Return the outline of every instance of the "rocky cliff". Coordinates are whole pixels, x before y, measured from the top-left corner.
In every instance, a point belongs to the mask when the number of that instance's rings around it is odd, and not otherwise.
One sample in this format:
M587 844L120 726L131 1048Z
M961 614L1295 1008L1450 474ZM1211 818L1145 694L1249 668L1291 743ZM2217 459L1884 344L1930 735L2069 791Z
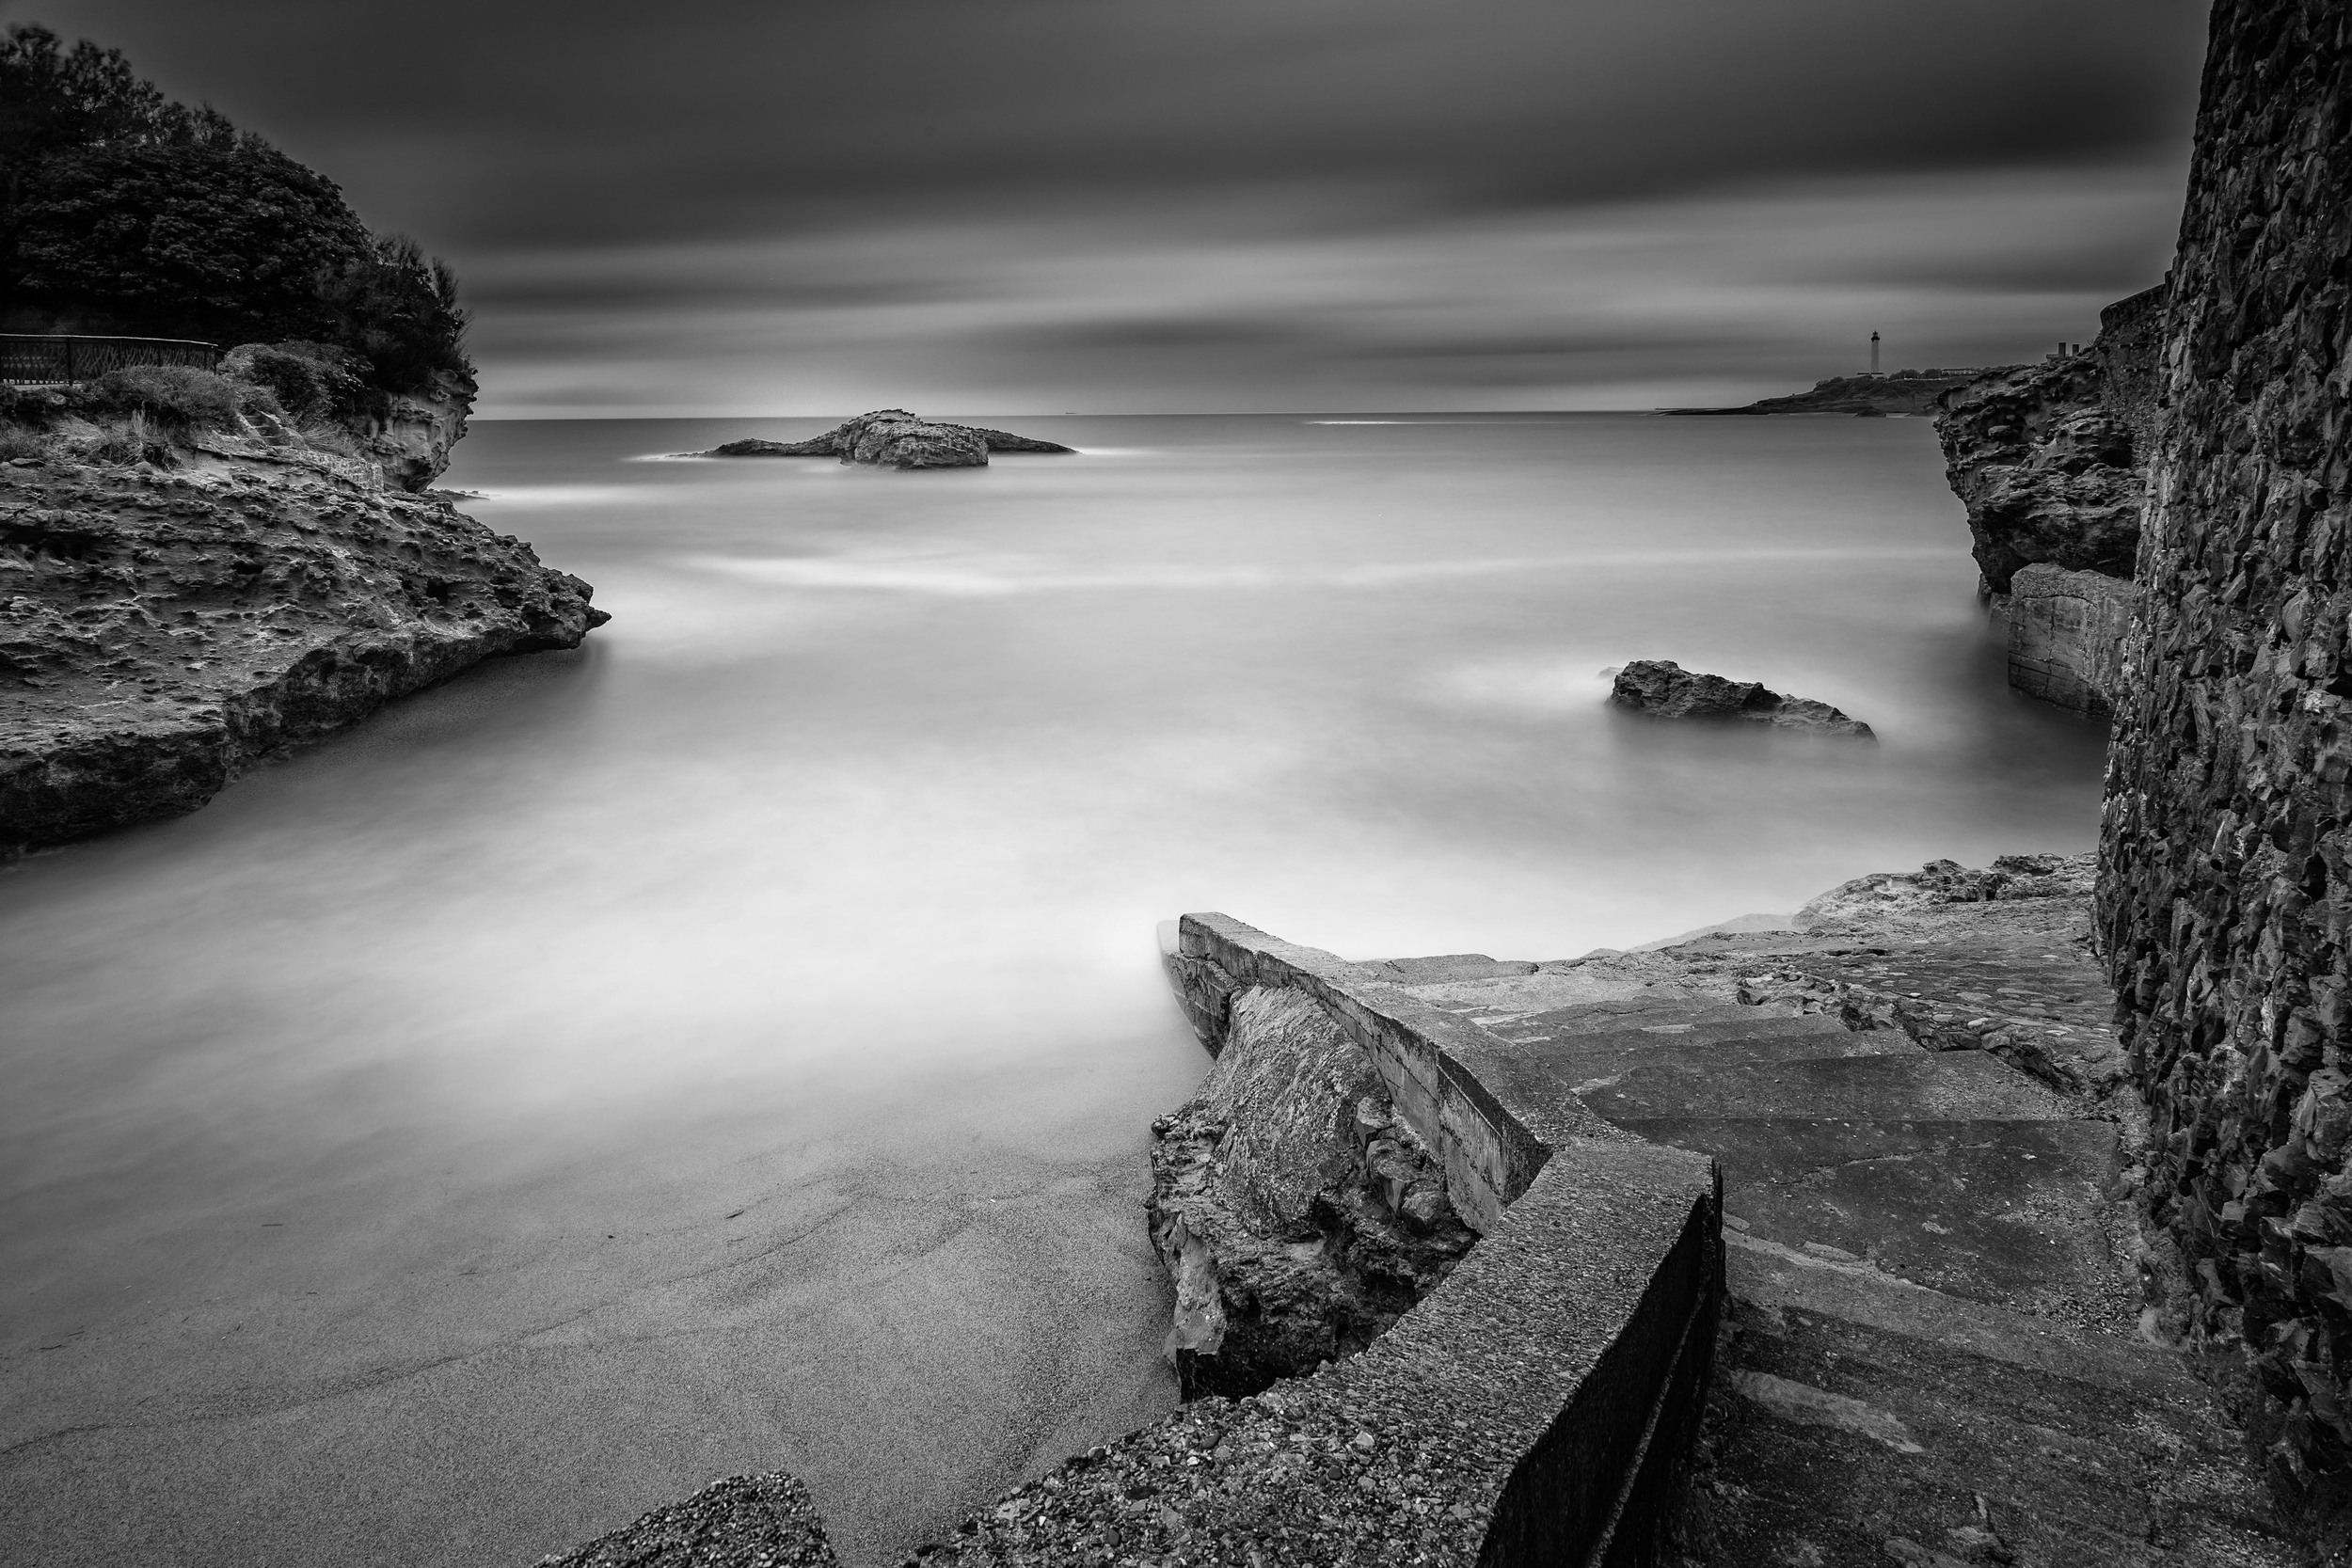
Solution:
M542 565L522 541L499 535L437 499L384 487L364 463L214 431L179 444L153 439L135 462L105 461L65 445L0 465L0 855L199 807L256 760L355 721L394 697L441 680L489 656L574 646L607 615L591 607L588 584Z
M2161 285L2106 308L2098 338L2082 352L1988 372L1940 398L1937 426L1951 487L1965 506L1983 593L2010 616L2010 684L2030 695L2089 715L2108 711L2134 598L2131 583L2145 495L2144 471L2157 409L2157 332L2166 295Z
M472 377L444 371L436 374L428 390L392 395L384 413L368 420L358 435L363 457L381 467L388 483L405 491L422 492L448 468L453 446L463 437L477 388Z
M2144 629L2130 650L2109 770L2099 911L2136 1075L2152 1115L2148 1214L2164 1240L2155 1263L2168 1323L2224 1367L2278 1481L2319 1520L2323 1549L2352 1542L2352 19L2336 0L2217 0L2164 346L2150 510L2139 558Z

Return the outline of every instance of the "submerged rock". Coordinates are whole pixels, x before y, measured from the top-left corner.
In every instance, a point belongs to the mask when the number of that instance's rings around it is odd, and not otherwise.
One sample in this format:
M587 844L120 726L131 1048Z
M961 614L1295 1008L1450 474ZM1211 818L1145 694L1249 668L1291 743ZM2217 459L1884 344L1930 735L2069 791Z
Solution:
M1824 703L1775 693L1756 682L1741 682L1708 673L1687 672L1670 660L1635 660L1616 672L1610 699L1613 704L1661 717L1745 721L1866 738L1875 738L1870 726Z
M1445 1276L1476 1239L1448 1203L1439 1164L1396 1114L1372 1060L1316 1003L1295 991L1253 988L1233 997L1225 1045L1200 1091L1179 1111L1154 1123L1153 1186L1148 1212L1152 1238L1176 1285L1177 1300L1168 1346L1185 1397L1247 1395L1362 1349Z
M999 431L925 420L906 410L887 409L864 414L818 436L800 442L778 442L751 438L723 444L705 452L683 455L731 457L762 456L835 456L838 460L907 469L986 465L990 451L1071 453L1073 448Z

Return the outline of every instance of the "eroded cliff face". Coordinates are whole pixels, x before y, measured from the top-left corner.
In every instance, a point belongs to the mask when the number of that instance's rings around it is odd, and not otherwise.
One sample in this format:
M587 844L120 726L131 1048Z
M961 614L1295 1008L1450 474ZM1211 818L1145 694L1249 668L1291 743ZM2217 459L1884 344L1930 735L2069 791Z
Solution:
M0 467L0 855L199 807L258 758L358 721L388 702L495 655L572 647L607 615L592 607L588 584L541 564L527 544L494 532L438 499L378 487L364 466L344 458L214 438L171 459L172 467L23 458Z
M2136 1075L2152 1112L2148 1213L2164 1239L2156 1262L2169 1323L2230 1369L2247 1418L2280 1481L2313 1513L2325 1549L2344 1546L2352 1491L2352 17L2334 0L2217 0L2169 316L2165 324L2161 416L2138 576L2147 597L2121 702L2109 772L2099 911Z
M358 437L364 457L381 467L388 483L410 493L425 491L449 467L453 448L463 436L478 388L472 377L438 372L429 392L395 394L386 414Z
M2010 616L2010 684L2029 695L2088 715L2108 712L2136 594L2131 586L2145 497L2144 471L2161 395L2156 385L2157 338L2167 290L2161 285L2106 308L2098 338L2081 353L1992 372L1941 398L1937 426L1951 487L1966 507L1982 592Z

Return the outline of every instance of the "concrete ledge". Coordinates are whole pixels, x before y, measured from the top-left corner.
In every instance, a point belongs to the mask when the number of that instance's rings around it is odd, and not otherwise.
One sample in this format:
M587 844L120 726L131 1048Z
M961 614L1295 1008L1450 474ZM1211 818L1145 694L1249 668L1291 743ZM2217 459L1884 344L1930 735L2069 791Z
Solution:
M1451 1201L1484 1238L1439 1286L1359 1355L1239 1402L1211 1399L1025 1486L925 1556L956 1563L1040 1564L1177 1556L1185 1562L1245 1565L1377 1562L1638 1568L1653 1562L1703 1407L1723 1298L1720 1178L1711 1158L1639 1139L1599 1120L1553 1077L1490 1035L1395 988L1396 966L1359 964L1277 939L1225 915L1184 915L1168 966L1181 1003L1212 1054L1222 1049L1233 996L1256 986L1311 995L1373 1058L1399 1110L1446 1163Z
M1652 1562L1704 1401L1721 1304L1722 1256L1713 1165L1705 1157L1637 1141L1577 1142L1556 1150L1497 1226L1432 1294L1359 1356L1241 1402L1209 1399L1021 1488L920 1558L930 1563L1034 1565L1161 1560L1247 1568L1355 1563L1638 1568Z
M1297 990L1317 999L1371 1056L1400 1113L1445 1163L1450 1199L1464 1221L1483 1234L1492 1232L1505 1208L1527 1189L1555 1146L1571 1139L1624 1143L1631 1138L1540 1077L1532 1081L1516 1069L1516 1054L1504 1041L1374 976L1393 973L1392 966L1354 964L1329 953L1283 942L1222 913L1192 913L1178 922L1178 950L1168 964L1181 1002L1212 1055L1222 1048L1225 1013L1233 993L1251 985Z

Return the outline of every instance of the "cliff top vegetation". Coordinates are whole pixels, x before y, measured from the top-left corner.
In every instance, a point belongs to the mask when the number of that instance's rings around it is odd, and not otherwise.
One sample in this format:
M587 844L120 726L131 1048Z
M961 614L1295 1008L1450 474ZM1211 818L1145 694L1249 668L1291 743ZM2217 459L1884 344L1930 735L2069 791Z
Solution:
M425 391L440 375L470 376L453 274L406 236L373 233L345 202L338 186L208 106L181 105L137 76L121 52L81 41L66 49L49 29L15 24L0 41L0 328L18 331L76 331L202 339L229 345L293 341L329 345L357 357L369 382L384 392Z

